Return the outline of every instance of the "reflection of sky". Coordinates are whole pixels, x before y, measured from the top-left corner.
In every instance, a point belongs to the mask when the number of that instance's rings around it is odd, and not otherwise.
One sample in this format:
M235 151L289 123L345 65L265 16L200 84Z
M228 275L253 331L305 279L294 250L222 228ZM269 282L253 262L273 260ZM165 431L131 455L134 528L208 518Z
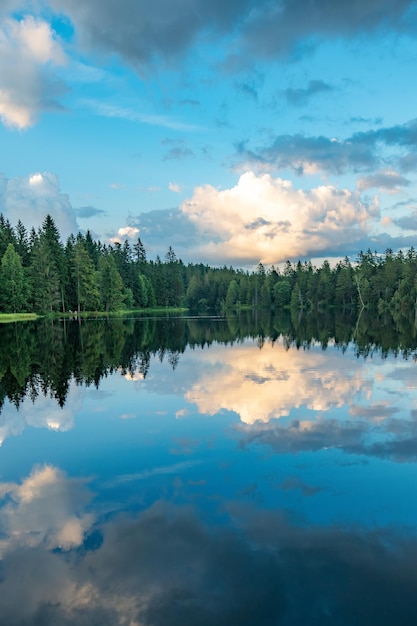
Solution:
M263 511L256 505L229 504L226 513L228 527L210 526L190 509L159 502L137 514L112 516L97 522L75 509L75 498L69 499L69 506L58 506L58 515L48 524L39 525L39 536L28 545L22 532L3 547L0 611L2 623L26 626L37 623L47 626L86 624L160 626L187 624L198 626L238 624L242 626L279 624L348 625L412 625L417 607L416 538L390 530L344 528L333 526L301 526L282 511ZM57 500L62 503L71 492L80 491L84 507L90 504L85 485L72 481L54 467L36 470L19 485L7 486L14 493L14 501L5 512L15 516L28 493L35 521L45 506ZM74 538L62 549L51 549L60 539L53 534L54 524L59 516L65 527L65 515L86 522L82 544ZM42 544L43 537L49 537L49 544Z
M377 601L386 584L399 603L411 589L417 590L413 559L417 549L415 533L417 518L415 463L417 456L417 391L414 362L390 358L357 359L352 350L343 354L334 348L286 349L278 342L259 348L254 341L246 341L233 346L214 345L204 350L186 350L174 371L168 361L153 360L147 378L125 376L119 371L103 379L98 389L70 385L67 404L61 410L51 398L26 399L19 411L7 402L0 417L3 442L0 452L0 533L1 571L0 615L11 616L18 605L15 623L28 624L162 624L334 624L407 623L414 599L403 605L404 616L390 622L390 608ZM354 606L347 601L366 582L369 593ZM315 606L315 622L303 612L303 606ZM251 613L262 603L264 614Z

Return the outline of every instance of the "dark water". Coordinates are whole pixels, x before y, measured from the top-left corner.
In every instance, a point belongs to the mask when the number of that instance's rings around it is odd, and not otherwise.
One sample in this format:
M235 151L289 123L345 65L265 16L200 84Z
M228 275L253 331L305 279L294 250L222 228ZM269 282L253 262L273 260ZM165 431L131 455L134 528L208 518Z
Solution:
M28 324L0 327L0 625L46 625L209 626L218 625L416 625L417 616L417 384L415 327L365 320L272 319L249 314L240 318L104 320Z

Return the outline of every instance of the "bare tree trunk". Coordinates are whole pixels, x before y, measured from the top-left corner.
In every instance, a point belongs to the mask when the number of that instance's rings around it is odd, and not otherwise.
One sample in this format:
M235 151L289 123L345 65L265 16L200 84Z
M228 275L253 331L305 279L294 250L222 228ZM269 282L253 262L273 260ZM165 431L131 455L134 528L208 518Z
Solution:
M360 288L360 284L358 279L355 275L355 280L359 297L361 304L361 313L365 306L364 301L363 301Z

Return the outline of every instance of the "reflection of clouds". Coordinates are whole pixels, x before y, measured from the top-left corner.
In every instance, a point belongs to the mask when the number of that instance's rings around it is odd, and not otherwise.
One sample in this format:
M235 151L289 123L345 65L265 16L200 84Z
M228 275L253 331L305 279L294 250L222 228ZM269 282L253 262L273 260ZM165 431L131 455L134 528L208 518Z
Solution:
M76 558L36 549L11 552L5 556L0 607L3 623L27 626L37 623L47 626L104 625L176 626L180 624L228 626L235 624L242 626L269 626L273 624L356 625L403 626L414 623L417 606L417 539L383 530L359 531L319 526L313 528L292 526L282 515L249 509L234 512L238 519L239 531L211 528L200 522L190 512L158 504L135 518L116 517L103 526L103 543L98 549L79 553Z
M145 380L145 377L143 373L139 371L136 371L133 373L124 374L124 378L129 381L133 381L133 382Z
M349 409L349 414L353 417L360 417L370 421L382 422L391 417L398 412L398 408L390 406L388 403L381 403L371 406L351 405Z
M43 467L35 468L32 472L21 484L13 483L0 483L0 496L4 500L0 510L0 529L2 534L9 538L3 542L3 551L8 551L12 548L19 547L35 547L41 545L51 549L58 548L66 550L81 545L84 533L90 526L92 522L92 515L83 512L84 507L91 498L85 489L85 481L70 479L61 471L55 467L47 465Z
M38 428L46 428L58 431L66 431L72 429L74 425L74 414L81 408L83 395L82 388L71 381L66 399L65 404L62 408L58 406L56 398L39 394L34 403L27 395L21 403L18 410L10 403L5 404L0 415L0 445L4 442L7 437L18 435L28 426Z
M332 448L338 448L347 453L374 456L399 462L417 462L417 421L413 420L397 418L391 418L369 422L364 420L339 421L334 419L319 419L314 421L304 421L292 420L289 425L283 425L278 422L260 423L250 426L240 425L241 441L243 445L256 442L268 445L278 454L295 454L307 451L317 451Z
M117 476L112 480L106 483L105 487L111 487L125 483L144 480L155 476L173 474L187 470L199 463L195 461L186 461L169 465L156 467L149 469L147 469L137 473L128 474Z
M186 394L186 399L197 404L200 412L212 415L224 409L236 412L244 423L252 424L258 421L267 422L273 418L289 415L292 408L304 407L317 411L327 411L332 408L342 406L349 401L354 393L364 388L366 384L362 375L362 366L346 357L341 368L341 355L336 352L286 350L283 345L277 342L274 346L266 343L260 351L253 345L246 344L234 347L230 350L212 348L204 357L212 366L210 370L205 372Z
M280 489L285 491L296 490L300 491L303 496L308 497L313 496L320 492L321 488L310 485L303 482L299 477L295 476L289 476L280 483Z

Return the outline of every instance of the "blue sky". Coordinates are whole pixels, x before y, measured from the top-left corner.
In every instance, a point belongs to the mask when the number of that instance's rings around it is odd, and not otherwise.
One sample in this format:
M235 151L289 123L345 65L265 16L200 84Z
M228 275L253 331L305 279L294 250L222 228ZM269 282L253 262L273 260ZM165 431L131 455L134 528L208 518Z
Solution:
M417 85L414 77L417 60L417 2L406 0L284 0L280 2L262 0L92 0L82 3L71 0L2 0L0 14L0 209L14 225L20 217L26 226L38 225L48 211L55 219L64 239L71 232L90 229L101 241L141 237L150 258L164 254L170 244L183 260L251 267L261 260L267 265L300 258L334 259L349 255L354 259L361 249L404 249L414 243L417 229Z

